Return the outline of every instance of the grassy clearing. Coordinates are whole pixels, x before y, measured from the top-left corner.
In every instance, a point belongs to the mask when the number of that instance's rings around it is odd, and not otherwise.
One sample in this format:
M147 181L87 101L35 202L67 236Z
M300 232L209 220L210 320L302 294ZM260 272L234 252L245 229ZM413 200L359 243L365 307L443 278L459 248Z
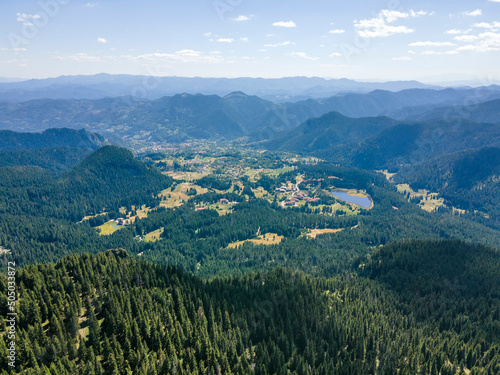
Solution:
M233 206L229 204L223 203L215 203L208 206L208 209L216 210L220 217L228 214L231 214L233 211Z
M306 237L313 238L313 239L317 237L316 236L324 234L332 234L340 232L344 230L343 228L337 229L331 229L325 228L327 229L308 229L308 232L306 233L305 234Z
M101 232L98 234L103 235L110 235L119 230L123 228L123 226L119 225L113 221L112 220L100 226L96 227Z
M256 188L258 189L251 189L254 194L256 198L260 198L267 197L269 194L266 190L261 187Z
M232 243L227 246L227 249L236 249L240 246L244 244L246 242L250 242L256 245L273 245L281 243L281 242L284 238L284 236L279 236L278 234L274 233L266 233L266 234L258 236L259 237L255 239L251 239L235 242Z
M287 166L287 167L280 168L276 171L278 174L282 174L290 172L296 169L294 168L296 167L291 166Z
M163 227L159 229L144 235L143 239L145 243L151 242L155 242L160 240L161 238L161 234L163 233L164 229Z
M162 206L169 208L180 206L186 201L190 199L195 196L189 196L186 194L188 190L192 188L196 189L197 194L205 194L209 190L189 182L185 182L179 184L175 186L174 190L172 192L171 188L163 190L159 195L162 200L160 204Z
M200 173L202 172L166 172L165 174L171 177L175 180L179 180L190 181L190 182L198 180L205 176L209 174L208 170L207 172Z
M381 173L384 174L384 175L389 182L390 182L394 181L392 180L393 176L397 173L389 173L388 170L376 170L375 172Z
M428 212L433 212L439 207L444 206L444 198L439 198L438 193L434 193L427 191L429 190L421 189L415 192L408 184L400 184L396 185L398 192L405 195L409 193L409 200L414 199L419 199L421 200L418 205L424 210Z

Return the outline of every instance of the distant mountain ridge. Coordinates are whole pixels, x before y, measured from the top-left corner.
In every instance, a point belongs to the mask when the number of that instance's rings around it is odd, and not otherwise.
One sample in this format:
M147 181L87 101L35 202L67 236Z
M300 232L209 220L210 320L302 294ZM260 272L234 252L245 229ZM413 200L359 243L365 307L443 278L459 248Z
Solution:
M425 89L410 89L393 92L385 90L375 90L366 94L352 93L339 94L325 99L310 100L287 104L287 110L289 114L294 115L302 122L312 117L318 117L328 112L333 111L339 112L348 117L363 117L386 116L398 119L404 119L410 116L416 116L432 110L436 108L454 105L458 106L472 102L477 104L500 98L500 86L494 85L478 89L473 88L454 89L450 88L437 90ZM413 119L421 119L409 117Z
M500 98L500 87L492 86L481 90L479 97L474 89L448 89L442 90L414 89L395 92L377 90L366 94L340 94L326 99L316 100L310 99L294 103L277 103L238 91L222 96L184 93L153 100L140 100L130 97L107 98L97 100L77 99L56 100L52 99L40 99L19 103L0 103L0 129L7 129L19 131L37 132L50 128L82 128L105 135L115 142L130 142L127 144L178 143L194 140L230 140L246 137L251 141L259 141L272 138L280 132L292 129L311 118L319 117L333 110L351 118L385 116L389 113L398 118L403 117L410 107L412 115L425 113L434 108L465 103L472 97L479 101Z
M63 128L58 129L49 129L45 130L41 133L22 133L9 130L0 130L0 150L38 149L52 147L62 147L85 148L95 150L107 143L103 137L96 133L90 133L84 129L78 130Z
M394 91L398 91L411 88L435 88L439 86L428 85L415 81L373 82L359 82L347 79L328 79L316 77L290 77L270 79L245 77L239 78L212 78L190 77L159 77L128 75L113 75L104 73L87 76L62 76L54 78L25 80L21 82L14 82L0 83L0 101L17 102L36 99L100 99L108 97L133 96L140 92L142 99L156 99L185 92L192 94L216 95L223 96L235 91L243 91L250 95L256 95L267 99L280 101L301 100L307 98L318 98L331 96L340 92L357 92L366 93L377 89Z
M450 121L446 120L438 120L423 122L402 122L383 117L363 118L356 119L348 118L334 112L316 119L308 120L300 126L288 132L280 134L273 139L260 145L261 147L315 155L333 162L360 167L366 169L396 169L404 165L413 165L438 156L471 148L477 148L500 145L500 129L499 125L479 123L463 120Z
M174 143L183 142L193 139L234 139L258 132L259 128L270 127L274 133L294 127L299 124L298 119L284 117L282 106L254 96L249 96L240 92L235 92L225 96L180 94L151 101L136 101L129 97L94 100L61 100L43 99L14 104L0 103L0 128L14 129L25 131L39 131L49 128L69 127L76 128L84 128L90 131L96 131L108 137L114 136L132 142L167 142Z
M417 121L424 121L438 119L442 118L451 120L455 120L461 118L477 122L492 123L500 123L500 99L497 99L489 101L463 105L443 106L435 108L423 113L407 116L405 119Z

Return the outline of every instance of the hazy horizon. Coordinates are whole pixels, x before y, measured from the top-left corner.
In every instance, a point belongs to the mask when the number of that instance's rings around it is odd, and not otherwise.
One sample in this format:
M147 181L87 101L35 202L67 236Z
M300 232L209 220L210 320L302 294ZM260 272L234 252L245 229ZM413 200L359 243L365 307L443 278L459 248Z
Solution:
M221 77L231 78L248 77L276 78L299 76L325 77L331 79L345 78L360 81L387 81L416 80L424 83L478 81L488 84L500 80L499 62L500 52L500 0L421 2L402 1L389 3L373 1L368 4L341 4L316 0L307 4L296 0L283 3L269 3L259 0L253 2L220 0L201 3L151 0L145 3L108 1L74 1L52 0L45 2L28 0L22 3L5 3L0 6L2 17L0 28L0 76L5 78L40 79L62 75L125 74L150 76Z

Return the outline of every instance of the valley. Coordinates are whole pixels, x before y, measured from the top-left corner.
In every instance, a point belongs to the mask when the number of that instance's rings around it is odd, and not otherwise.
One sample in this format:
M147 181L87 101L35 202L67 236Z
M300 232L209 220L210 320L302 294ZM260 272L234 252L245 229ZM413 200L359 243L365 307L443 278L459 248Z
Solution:
M299 122L298 117L277 123L275 110L267 102L238 93L223 98L184 95L137 104L134 128L108 122L116 113L103 114L104 134L61 127L37 133L4 132L0 142L0 270L13 261L19 268L18 277L22 303L18 306L22 354L14 373L29 374L58 367L65 374L175 373L304 374L314 373L489 374L499 369L499 270L500 228L498 223L499 125L464 120L458 125L442 120L405 121L384 117L350 117L334 111ZM6 277L0 277L0 306L5 317ZM59 118L76 114L70 102ZM79 102L90 115L96 103ZM249 116L249 102L262 107ZM6 345L0 332L0 348Z
M500 0L351 2L329 1L132 1L0 0L0 193L0 375L500 375L500 52Z

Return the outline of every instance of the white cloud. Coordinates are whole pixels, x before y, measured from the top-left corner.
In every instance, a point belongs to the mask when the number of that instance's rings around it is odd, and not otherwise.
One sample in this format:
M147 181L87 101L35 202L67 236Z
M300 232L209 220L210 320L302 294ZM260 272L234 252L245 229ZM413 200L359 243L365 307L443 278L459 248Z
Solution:
M500 34L493 32L489 31L487 32L481 33L473 40L474 44L469 44L458 48L457 51L466 51L481 52L500 51Z
M455 46L456 44L449 42L437 42L427 41L423 42L419 41L421 42L417 42L411 43L408 45L411 47L436 47L451 46Z
M99 37L98 39L97 37L97 42L100 43L105 44L107 43L107 39Z
M358 29L357 31L360 36L368 38L385 37L397 34L406 34L414 32L415 30L403 25L399 26L389 25L401 19L415 18L423 16L431 16L435 14L435 11L430 12L422 10L418 11L411 10L408 12L403 12L385 9L380 11L376 17L359 21L354 21L354 26Z
M496 2L500 2L500 0L489 0L487 1Z
M354 21L354 26L358 29L357 31L360 36L368 38L385 37L397 34L405 34L414 32L414 30L409 28L406 26L397 26L387 25L401 19L408 18L410 14L397 11L383 10L379 12L377 17L358 21Z
M83 6L90 8L94 7L98 4L96 3L89 3L91 2L87 3Z
M305 52L292 52L286 55L291 56L298 57L313 61L319 60L319 58L317 57L308 56Z
M415 18L428 15L431 16L435 15L435 12L433 11L429 12L421 10L422 11L418 11L410 10L410 16Z
M382 10L380 13L385 19L388 23L390 23L394 22L400 18L408 18L408 13L401 12L397 11L393 11L385 9L386 10Z
M218 54L211 54L211 56L206 56L201 52L193 50L187 49L182 50L171 53L157 53L145 54L137 56L132 58L134 60L159 61L170 62L204 62L215 63L223 61L222 57L218 56Z
M471 31L471 29L465 30L451 29L444 32L447 34L454 35L465 34Z
M19 52L24 52L28 50L25 48L11 48L13 49L5 48L1 48L0 50L2 51Z
M345 30L341 29L332 29L334 30L330 30L329 33L332 34L341 34L345 33Z
M273 23L274 28L275 27L279 27L292 28L296 27L296 23L290 20L291 21L281 21Z
M495 21L491 23L487 23L485 22L473 24L473 27L478 28L482 28L486 29L495 30L500 29L500 22L496 21Z
M59 60L72 60L82 62L102 62L106 60L110 60L114 59L110 56L100 56L90 55L86 53L78 53L76 54L64 56L55 56L54 59Z
M208 38L212 36L212 32L205 32L203 35L203 36Z
M252 15L248 16L244 15L241 15L235 18L232 19L237 22L242 22L250 20L253 16Z
M224 43L230 43L234 42L234 39L232 38L221 38L217 39L217 42Z
M482 15L482 10L480 9L476 9L476 10L469 12L463 12L462 14L466 16L473 16L473 17Z
M17 13L17 21L20 22L24 22L28 25L33 25L29 22L27 22L27 20L32 19L39 19L42 17L38 14L31 14L21 13Z
M242 37L241 36L240 41L244 42L248 42L250 40L246 37Z
M290 41L286 41L284 42L273 44L265 44L264 47L278 47L283 46L294 45L296 44Z
M334 52L330 54L329 57L341 57L342 55L342 54L338 52Z
M478 36L472 35L461 35L454 38L454 39L461 42L470 43L476 41L478 38Z
M428 50L430 51L425 51L421 54L426 55L455 55L459 53L457 50L445 51L446 52L438 51Z

